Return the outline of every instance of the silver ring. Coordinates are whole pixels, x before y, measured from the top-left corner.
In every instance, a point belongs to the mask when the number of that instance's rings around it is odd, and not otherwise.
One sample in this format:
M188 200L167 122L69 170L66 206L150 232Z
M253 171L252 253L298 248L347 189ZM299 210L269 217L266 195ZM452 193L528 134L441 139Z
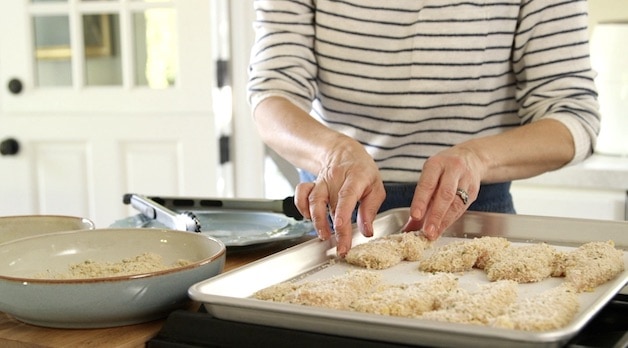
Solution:
M458 188L456 192L456 196L457 195L461 198L464 205L466 205L468 202L469 196L467 192L465 190Z

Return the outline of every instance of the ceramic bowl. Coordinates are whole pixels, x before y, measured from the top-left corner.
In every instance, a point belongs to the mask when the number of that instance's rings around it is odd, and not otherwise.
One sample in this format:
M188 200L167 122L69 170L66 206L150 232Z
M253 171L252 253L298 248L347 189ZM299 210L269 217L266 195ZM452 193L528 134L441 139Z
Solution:
M8 216L0 217L0 243L31 236L48 233L55 232L76 230L95 229L94 224L90 219L72 216L54 215L17 215L15 216Z
M188 290L193 284L219 274L224 266L226 251L224 244L216 239L196 233L161 229L129 229L101 229L59 232L24 238L0 244L0 310L23 322L40 326L60 328L96 328L120 326L149 321L165 317L172 311L189 304ZM90 260L99 264L118 263L125 259L133 258L144 253L153 253L161 256L163 265L170 265L179 260L186 260L189 264L169 269L121 276L107 276L83 279L58 279L59 274L69 274L69 266Z

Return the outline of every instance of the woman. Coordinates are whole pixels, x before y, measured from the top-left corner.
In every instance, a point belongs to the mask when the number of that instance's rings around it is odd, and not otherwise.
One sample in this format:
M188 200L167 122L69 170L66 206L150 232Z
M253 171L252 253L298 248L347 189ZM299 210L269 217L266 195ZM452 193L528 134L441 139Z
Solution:
M313 179L297 185L295 198L298 209L313 223L321 240L330 238L332 231L327 218L330 213L338 244L338 254L342 256L351 248L352 214L357 205L357 226L366 237L373 235L372 222L379 211L401 206L410 206L410 218L403 230L422 230L428 239L435 239L468 209L514 213L509 187L512 180L526 178L582 161L592 153L599 128L597 97L589 60L586 0L488 0L467 2L439 0L339 1L256 1L256 40L251 56L249 94L255 121L264 142Z

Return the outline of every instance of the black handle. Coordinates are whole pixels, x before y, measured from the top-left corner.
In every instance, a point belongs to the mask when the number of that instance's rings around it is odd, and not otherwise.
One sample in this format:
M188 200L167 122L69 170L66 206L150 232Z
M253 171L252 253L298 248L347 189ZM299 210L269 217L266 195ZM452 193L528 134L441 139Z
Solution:
M10 138L8 138L0 142L0 154L3 155L16 155L19 151L20 145L19 147L19 143L16 139Z

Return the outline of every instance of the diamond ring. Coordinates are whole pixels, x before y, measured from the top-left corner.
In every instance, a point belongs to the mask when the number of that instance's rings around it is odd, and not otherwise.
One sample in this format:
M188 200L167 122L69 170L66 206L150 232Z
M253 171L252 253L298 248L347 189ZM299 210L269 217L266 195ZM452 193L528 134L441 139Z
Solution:
M456 192L456 196L457 195L461 198L464 205L466 205L468 202L469 196L467 192L465 190L458 188Z

